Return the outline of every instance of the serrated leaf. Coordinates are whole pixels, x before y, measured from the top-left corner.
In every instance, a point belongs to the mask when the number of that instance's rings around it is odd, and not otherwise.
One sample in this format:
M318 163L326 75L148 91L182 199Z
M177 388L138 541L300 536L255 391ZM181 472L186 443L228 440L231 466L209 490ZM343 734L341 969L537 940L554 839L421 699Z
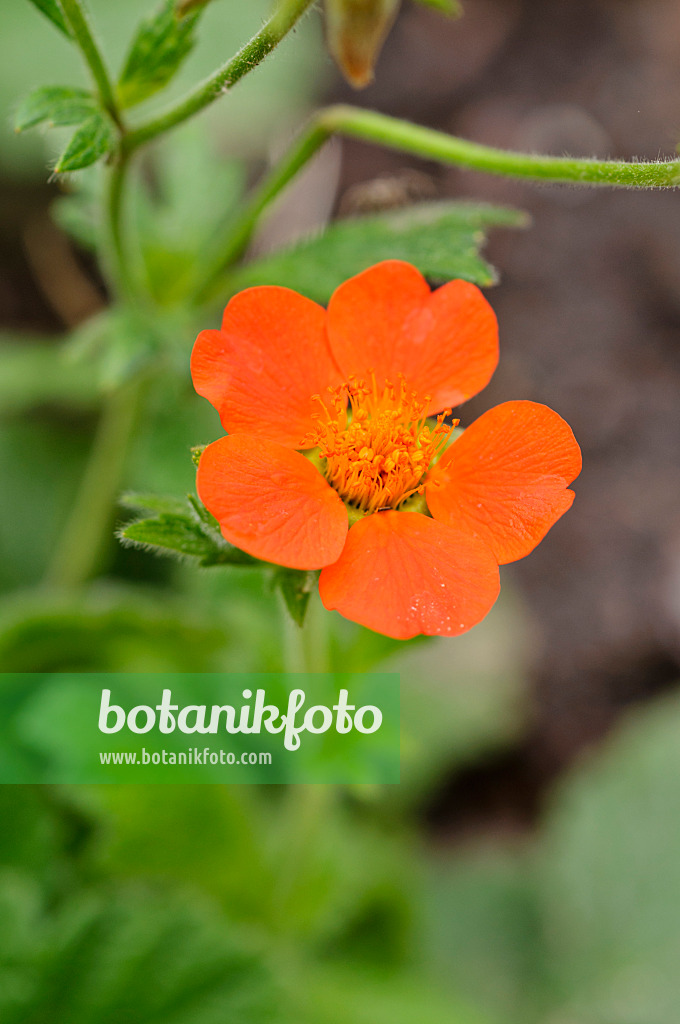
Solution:
M415 0L421 4L430 7L450 17L460 17L463 13L462 5L456 0Z
M195 896L191 899L135 884L102 891L80 889L60 900L50 900L27 875L0 872L0 918L4 937L0 949L0 1015L4 1024L45 1021L57 1024L100 1024L117 1021L132 1024L166 1021L175 1024L218 1024L229 1019L261 1024L272 1020L274 988L261 954L249 952L248 943L212 902Z
M31 0L35 7L39 10L62 32L68 37L72 35L61 9L58 0Z
M147 99L165 87L174 76L194 46L194 29L202 9L192 11L183 17L176 13L173 0L165 0L157 12L142 22L130 48L118 85L118 96L122 107L130 107Z
M86 167L94 163L113 148L115 137L113 125L107 116L99 112L84 121L72 137L66 148L59 158L55 167L55 172L60 173L72 172Z
M68 87L48 86L33 90L21 103L16 113L14 125L17 132L21 132L46 121L53 126L62 126L79 124L96 113L97 108L93 96L86 90Z
M310 597L317 583L319 576L319 571L299 570L281 567L276 570L274 576L274 585L279 588L284 599L287 608L291 616L297 625L303 627Z
M337 222L320 236L245 266L230 279L230 286L236 290L250 285L275 284L292 288L320 302L327 302L334 290L349 277L384 259L402 259L412 263L428 278L437 284L457 277L483 286L495 283L498 275L479 253L489 227L522 227L528 223L527 216L520 211L487 205L461 202L435 202L422 204L388 215L372 215Z
M124 527L118 535L121 540L149 550L155 550L160 553L196 559L201 566L228 565L259 565L256 559L226 542L216 528L217 524L207 512L205 516L196 511L197 503L189 508L185 504L182 510L173 510L161 511L158 515L141 519ZM127 503L136 500L139 509L140 496L128 496ZM149 508L150 497L144 495L145 509ZM157 503L167 503L168 499L157 499Z

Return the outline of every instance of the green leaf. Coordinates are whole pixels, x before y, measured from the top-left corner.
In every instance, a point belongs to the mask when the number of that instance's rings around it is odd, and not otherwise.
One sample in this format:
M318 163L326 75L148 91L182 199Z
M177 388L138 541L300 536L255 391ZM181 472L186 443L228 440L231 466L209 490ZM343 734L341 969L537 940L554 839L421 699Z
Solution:
M192 11L182 18L176 14L174 0L165 0L157 12L142 22L127 57L118 85L119 101L123 107L130 107L145 100L165 87L174 76L194 46L194 28L203 9Z
M74 367L65 356L62 346L54 343L30 338L0 336L0 414L14 414L46 405L63 405L88 408L96 403L99 389L93 372L88 368Z
M583 1024L675 1024L680 997L678 908L680 904L680 702L676 693L632 713L598 751L582 761L560 789L546 831L540 874L547 941L545 952L560 1006L548 1017Z
M63 173L75 171L93 164L113 148L115 140L115 131L109 118L101 112L97 112L83 122L72 137L66 148L59 158L55 167L55 173Z
M135 374L139 372L156 359L163 343L160 331L160 319L146 316L143 311L131 308L113 306L91 317L77 328L68 342L67 353L74 364L87 364L96 371L96 377L102 390L114 389Z
M30 0L61 32L71 39L71 32L65 19L60 6L57 0Z
M216 521L191 497L188 509L186 505L179 511L177 505L169 506L168 499L156 499L157 507L163 509L158 515L141 519L126 526L119 532L119 539L145 549L182 557L195 558L201 566L223 565L227 564L243 566L260 564L254 558L225 541L220 534ZM128 505L135 501L140 508L140 496L135 497L128 495L124 501ZM143 496L143 510L150 509L150 496Z
M49 672L65 670L102 671L212 671L225 644L225 631L222 623L209 622L189 602L179 606L177 599L165 598L160 590L147 598L132 588L98 588L70 597L28 592L20 598L16 593L0 607L0 666L4 672Z
M250 952L248 944L210 901L131 885L102 892L81 890L54 904L25 876L3 871L0 875L0 1015L4 1024L47 1021L51 1024L99 1024L124 1021L128 1024L150 1024L153 1020L177 1024L216 1024L238 1020L258 1024L273 1021L274 984L260 954Z
M292 288L320 302L327 302L334 290L347 278L384 259L402 259L412 263L430 280L439 283L455 278L461 278L482 286L496 283L496 272L479 254L486 237L486 229L492 227L521 227L527 224L527 216L520 211L483 204L447 201L422 204L396 213L355 218L337 222L320 236L245 266L230 279L230 286L237 290L250 285L277 284Z
M421 4L430 7L450 17L460 17L463 13L462 5L456 0L415 0Z
M130 206L131 225L137 232L149 289L160 305L181 307L192 288L203 264L211 258L216 241L231 221L245 190L247 176L244 164L224 159L215 149L215 138L201 120L185 124L180 131L161 140L153 190L140 177L133 181Z
M143 494L135 492L127 492L120 497L119 502L122 506L136 512L145 512L169 514L186 514L186 505L184 501L173 497L150 494Z
M94 115L97 110L93 96L86 90L68 87L48 86L33 90L21 103L16 113L14 125L16 131L20 132L46 121L52 126L75 125Z
M316 586L319 576L319 571L299 570L281 567L276 570L274 576L274 586L279 588L281 592L288 610L295 623L299 626L303 626L305 619L310 597Z

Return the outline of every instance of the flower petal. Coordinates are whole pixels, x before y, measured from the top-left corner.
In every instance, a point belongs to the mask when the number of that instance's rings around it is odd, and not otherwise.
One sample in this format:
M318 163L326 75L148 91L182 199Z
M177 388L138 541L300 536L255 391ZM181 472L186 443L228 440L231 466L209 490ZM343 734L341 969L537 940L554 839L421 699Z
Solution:
M271 439L295 448L302 447L302 440L314 427L311 396L341 381L329 349L326 332L326 312L321 306L289 289L272 285L247 289L233 297L225 309L221 330L208 330L199 334L191 358L192 379L197 392L209 400L218 411L225 430L230 433L246 433Z
M426 491L428 506L433 516L439 521L468 531L488 543L501 565L524 557L541 541L551 527L571 506L575 494L565 488L581 471L581 452L570 427L559 415L544 405L526 401L500 404L477 419L447 450L433 472Z
M390 511L365 517L352 526L340 559L322 571L319 583L320 596L326 608L338 610L345 617L376 631L398 639L407 639L419 634L451 636L465 632L484 618L498 596L500 584L497 563L488 547L468 534L457 531L419 513Z
M344 375L355 374L362 379L372 369L380 385L402 373L419 395L433 397L427 411L431 414L458 405L480 391L490 380L498 361L498 330L495 314L479 289L469 282L454 280L432 293L418 269L407 263L393 260L379 263L342 284L331 298L328 310L328 328L331 350Z
M342 550L348 530L347 511L340 498L310 461L300 454L275 442L241 434L231 434L209 445L201 455L197 477L197 488L200 499L218 521L226 540L258 558L297 569L317 569L336 561Z

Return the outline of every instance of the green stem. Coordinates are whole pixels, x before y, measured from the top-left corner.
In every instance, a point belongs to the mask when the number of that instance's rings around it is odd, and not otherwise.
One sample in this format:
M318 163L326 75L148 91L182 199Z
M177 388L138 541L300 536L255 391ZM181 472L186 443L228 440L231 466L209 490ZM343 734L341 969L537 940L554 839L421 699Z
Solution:
M262 213L331 136L340 134L379 144L424 158L488 173L537 181L630 188L671 188L680 185L680 160L648 162L597 160L516 153L471 142L379 113L338 104L319 112L281 160L265 178L229 229L227 237L209 258L196 289L196 301L201 302L210 297L215 283L224 270L236 262L246 249Z
M135 300L137 291L134 275L131 271L131 258L126 248L124 238L124 199L126 178L129 166L129 154L121 152L115 157L109 172L106 205L105 242L103 258L113 290L121 300L131 302Z
M336 797L337 787L331 784L311 783L299 784L288 786L282 811L284 815L283 841L278 861L276 881L272 897L272 929L281 934L290 933L290 920L296 921L295 910L301 895L309 884L309 877L318 859L319 849Z
M129 381L110 395L102 411L88 462L75 503L46 575L45 582L52 585L75 587L85 582L96 572L106 539L111 533L112 510L120 485L122 473L134 431L145 382L140 377Z
M80 49L88 65L99 94L102 104L121 130L122 126L109 75L101 51L93 33L88 16L79 0L60 0L62 9L76 42Z
M282 622L282 652L283 670L287 673L302 673L308 671L307 654L304 640L305 636L304 631L293 619L288 610L281 592L277 590Z
M376 112L339 105L328 108L316 118L317 123L328 135L339 133L381 144L421 157L489 173L549 182L636 188L668 188L680 185L680 160L647 162L606 160L545 156L512 152L471 142Z
M215 101L225 91L231 88L266 57L281 41L295 25L304 13L311 7L315 0L281 0L273 15L256 35L229 61L177 103L158 116L134 129L126 136L125 147L130 152L159 135L182 123Z
M263 212L300 170L318 151L331 135L315 118L310 126L293 144L283 158L264 179L243 208L237 219L230 224L225 241L216 245L212 254L208 255L195 290L195 301L200 304L209 298L214 285L225 269L235 263L245 251Z

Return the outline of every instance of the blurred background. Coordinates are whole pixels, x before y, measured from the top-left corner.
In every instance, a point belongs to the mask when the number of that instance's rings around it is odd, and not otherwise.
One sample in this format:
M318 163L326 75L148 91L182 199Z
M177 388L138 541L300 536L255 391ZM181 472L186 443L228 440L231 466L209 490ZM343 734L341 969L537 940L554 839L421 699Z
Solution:
M501 279L487 294L501 321L501 364L490 386L461 411L463 425L500 400L531 399L554 407L572 426L585 454L574 507L530 557L502 570L503 595L485 622L463 638L398 644L311 608L312 633L330 633L330 664L357 671L381 667L402 673L403 782L386 791L251 787L0 787L0 1023L23 1024L215 1024L219 1022L325 1024L676 1024L680 997L680 671L680 208L674 192L583 191L518 183L445 168L353 141L329 145L281 201L252 248L266 253L334 218L446 196L482 199L529 211L531 228L493 232L486 252ZM95 581L72 589L50 583L50 564L82 474L107 379L115 379L120 352L102 367L82 358L108 300L82 229L75 244L66 186L47 181L54 142L37 134L13 138L9 114L31 86L84 80L67 46L27 2L5 0L0 48L0 219L0 589L0 670L279 670L283 640L276 601L259 575L246 570L196 569L123 548L111 537ZM673 153L680 127L680 7L671 0L466 0L459 22L405 2L368 90L351 94L324 54L319 16L309 17L272 59L203 117L164 141L187 226L264 168L311 110L331 100L358 103L496 146L558 154L652 159ZM181 495L194 487L189 446L218 436L217 416L191 391L187 359L193 339L178 323L175 364L138 425L122 488ZM217 0L206 14L199 44L173 88L177 93L228 56L257 28L267 4ZM112 61L117 64L140 13L137 0L91 1ZM170 275L181 269L181 245L158 213L158 247ZM75 333L64 359L60 343Z

